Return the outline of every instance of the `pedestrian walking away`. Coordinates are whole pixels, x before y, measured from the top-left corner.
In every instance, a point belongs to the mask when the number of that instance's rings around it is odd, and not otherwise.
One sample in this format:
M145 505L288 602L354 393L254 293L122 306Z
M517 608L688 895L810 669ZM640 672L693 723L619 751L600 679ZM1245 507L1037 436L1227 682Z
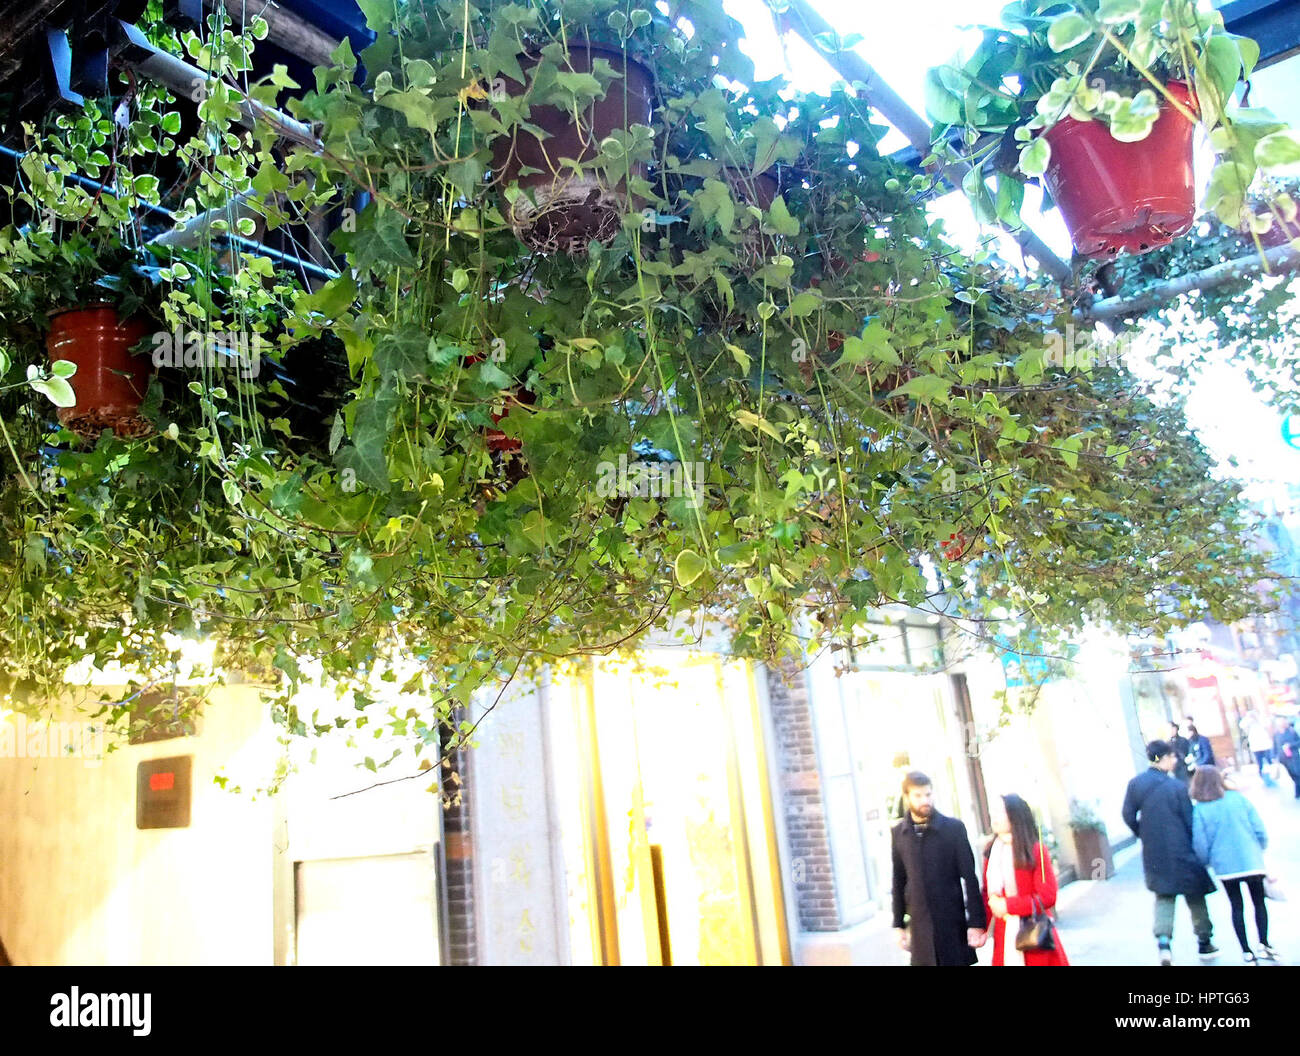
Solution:
M1022 922L1033 917L1036 911L1048 912L1056 905L1057 881L1050 859L1039 837L1038 827L1031 809L1019 795L1007 794L990 803L993 837L984 853L984 902L993 945L992 966L1068 966L1069 962L1054 923L1051 927L1052 950L1017 950L1016 941Z
M1252 711L1244 718L1242 725L1248 749L1255 758L1259 774L1266 785L1272 786L1274 783L1271 775L1265 768L1273 763L1273 737L1267 725L1257 711Z
M1169 743L1176 754L1176 762L1173 776L1184 783L1190 783L1191 773L1188 766L1187 758L1192 750L1188 739L1180 735L1180 727L1178 723L1171 721Z
M1251 948L1246 931L1242 885L1249 890L1254 907L1260 957L1273 962L1278 958L1269 944L1269 924L1265 893L1264 851L1267 845L1267 834L1258 812L1242 792L1226 788L1217 766L1200 767L1192 781L1190 793L1193 804L1193 845L1198 859L1211 869L1224 888L1230 902L1233 927L1241 947L1244 961L1249 964L1257 963L1257 955Z
M1276 732L1274 738L1274 751L1276 760L1281 764L1291 778L1294 786L1294 797L1300 800L1300 736L1294 728L1294 720L1279 718L1276 724Z
M924 774L913 770L903 778L903 793L908 813L892 830L893 898L893 922L899 947L910 952L912 966L968 966L977 962L975 950L985 942L986 915L976 870L974 856L964 823L934 810L932 781Z
M1141 841L1146 887L1155 894L1155 934L1160 965L1172 965L1172 936L1177 896L1183 896L1188 904L1202 960L1213 960L1219 951L1212 943L1212 926L1205 898L1216 886L1196 856L1193 844L1193 808L1185 786L1171 776L1176 764L1176 752L1168 742L1156 740L1146 745L1150 768L1128 783L1122 810L1124 821Z

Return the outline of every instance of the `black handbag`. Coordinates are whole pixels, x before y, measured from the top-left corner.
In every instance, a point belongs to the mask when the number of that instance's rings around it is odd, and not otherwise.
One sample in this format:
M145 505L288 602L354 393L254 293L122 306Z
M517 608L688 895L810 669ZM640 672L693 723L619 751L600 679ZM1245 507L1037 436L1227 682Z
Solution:
M1015 939L1015 948L1019 951L1036 951L1049 952L1055 950L1056 946L1052 920L1036 895L1032 897L1032 915L1022 920Z
M1031 951L1048 952L1056 950L1056 943L1052 921L1038 896L1034 894L1031 898L1031 916L1022 919L1015 941L1015 949L1022 952ZM1046 879L1046 850L1041 843L1041 835L1035 819L1037 841L1036 852L1039 857L1044 879Z

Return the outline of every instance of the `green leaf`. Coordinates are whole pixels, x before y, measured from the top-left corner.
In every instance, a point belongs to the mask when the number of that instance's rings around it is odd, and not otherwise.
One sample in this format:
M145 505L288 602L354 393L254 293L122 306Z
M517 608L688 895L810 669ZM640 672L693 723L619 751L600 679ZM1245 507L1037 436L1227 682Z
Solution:
M707 569L707 563L698 553L690 549L683 549L676 557L674 561L674 574L679 584L684 587L688 586L700 577Z
M1013 229L1021 226L1020 212L1023 202L1025 190L1023 182L1000 172L997 176L997 191L995 201L995 209L997 217L1002 223Z
M845 341L843 355L840 362L857 365L867 361L895 366L901 362L900 356L889 341L889 331L877 320L872 320L863 330L861 336L851 335Z
M1044 137L1038 136L1024 147L1019 157L1019 168L1026 175L1032 177L1042 176L1047 170L1050 160L1050 146Z
M779 234L793 237L799 233L800 227L798 220L792 217L789 212L783 197L778 195L773 201L768 214L768 225Z
M935 374L926 374L913 378L897 389L890 395L908 395L913 396L922 402L928 402L946 396L950 390L952 384L947 380Z
M1242 76L1248 79L1250 78L1260 57L1260 44L1248 37L1230 34L1230 38L1236 42L1242 62Z
M37 377L29 379L28 384L34 390L45 395L57 408L70 408L76 405L76 398L73 390L69 383L61 377L54 376L49 378L43 378Z
M788 315L793 318L798 318L809 315L819 307L823 299L820 293L814 290L805 290L796 295L791 301L788 310Z
M298 90L301 86L289 76L286 65L277 63L273 65L273 70L269 78L271 83L277 87Z
M941 125L952 125L960 123L962 119L961 101L948 91L944 85L937 69L931 68L926 75L924 87L925 109L932 122Z
M1256 144L1254 152L1255 161L1263 171L1272 174L1288 173L1300 164L1300 138L1295 130L1285 129L1266 136Z
M51 372L56 376L62 378L69 378L75 375L77 371L77 364L69 360L54 360L51 364ZM2 365L7 369L7 359ZM4 370L0 370L0 374L4 374Z
M770 436L779 442L782 441L782 435L770 421L748 410L737 410L734 416L737 423L748 428L756 429Z
M424 375L427 370L427 350L429 339L423 330L413 325L406 325L394 332L383 335L377 345L374 356L375 365L383 376L395 374L410 378Z
M996 220L997 215L993 198L989 191L985 180L979 168L975 167L969 170L963 178L963 190L970 201L977 218L981 222L990 223Z
M1159 103L1154 90L1144 89L1130 99L1121 99L1110 115L1110 132L1113 138L1120 142L1137 142L1147 138L1160 115Z
M1098 17L1101 22L1107 25L1113 25L1134 20L1140 14L1142 5L1141 0L1103 0L1098 11Z
M357 5L365 16L367 26L371 29L376 31L387 30L395 19L395 0L357 0Z
M1242 71L1242 58L1241 51L1236 41L1225 35L1214 35L1205 43L1205 58L1209 67L1212 81L1225 103L1230 98Z
M1048 33L1048 44L1054 52L1062 52L1074 47L1088 38L1093 33L1093 27L1086 18L1074 11L1069 11L1056 18L1050 27Z
M336 460L342 468L350 468L355 472L357 480L375 489L387 491L390 485L388 466L385 452L388 424L388 406L386 401L374 399L364 402L357 411L353 433L353 443L339 451Z
M365 246L370 250L367 259L399 266L413 268L417 266L417 262L407 242L405 235L405 220L400 214L392 210L386 210L378 215ZM363 239L363 233L359 230L356 237L359 244Z
M242 497L239 487L233 480L227 478L222 480L222 490L228 502L233 506L237 506L240 504Z

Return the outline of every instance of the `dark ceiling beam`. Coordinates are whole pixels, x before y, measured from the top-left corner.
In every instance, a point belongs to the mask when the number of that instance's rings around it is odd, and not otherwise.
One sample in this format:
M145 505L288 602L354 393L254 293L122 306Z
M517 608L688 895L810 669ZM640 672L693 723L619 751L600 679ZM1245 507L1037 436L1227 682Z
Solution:
M1216 3L1229 32L1252 38L1260 45L1261 55L1256 68L1264 68L1300 53L1300 5L1293 0L1229 0Z

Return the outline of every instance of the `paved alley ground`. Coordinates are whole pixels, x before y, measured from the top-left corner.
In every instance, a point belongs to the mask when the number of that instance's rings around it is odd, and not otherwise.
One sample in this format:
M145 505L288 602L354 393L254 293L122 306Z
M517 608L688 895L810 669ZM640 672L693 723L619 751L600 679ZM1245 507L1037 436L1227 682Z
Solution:
M1139 847L1135 845L1120 854L1115 877L1108 881L1071 884L1061 892L1060 925L1062 940L1073 964L1085 966L1119 965L1136 966L1156 964L1156 947L1151 932L1153 896L1145 889ZM1276 788L1264 788L1254 770L1241 772L1240 785L1259 811L1269 834L1268 863L1271 871L1281 878L1291 901L1269 903L1271 943L1280 954L1282 965L1300 965L1300 800L1294 799L1292 782L1284 775ZM1239 945L1232 930L1228 900L1220 889L1206 899L1214 926L1214 939L1221 952L1215 965L1244 967ZM1188 911L1181 900L1175 920L1174 951L1175 965L1200 965ZM1246 898L1248 936L1255 943L1252 905Z
M1116 854L1116 875L1108 881L1078 881L1062 889L1058 903L1059 931L1072 965L1079 966L1157 966L1156 947L1151 930L1154 902L1144 883L1139 844L1135 844ZM1292 781L1284 775L1276 788L1264 788L1254 769L1240 773L1240 786L1260 812L1270 838L1268 861L1270 870L1282 880L1291 901L1269 903L1271 944L1279 953L1282 965L1300 965L1300 800L1294 799ZM1175 916L1174 965L1252 967L1244 964L1232 929L1228 901L1220 888L1206 899L1214 926L1214 941L1221 951L1217 961L1201 965L1188 911L1181 899ZM905 965L908 957L895 947L886 914L882 912L879 933L864 964ZM1252 905L1247 895L1246 905L1248 934L1255 945ZM980 964L987 964L991 956L991 943L980 951ZM1129 833L1110 833L1113 840ZM1271 967L1264 961L1257 967Z

